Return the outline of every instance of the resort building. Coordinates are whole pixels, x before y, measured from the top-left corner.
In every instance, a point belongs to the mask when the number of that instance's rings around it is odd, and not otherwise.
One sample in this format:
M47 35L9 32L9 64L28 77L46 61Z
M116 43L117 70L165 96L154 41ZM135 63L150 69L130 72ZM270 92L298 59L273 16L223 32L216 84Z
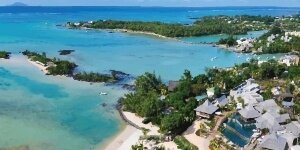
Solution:
M168 91L172 92L176 89L180 82L178 81L169 81L168 86Z
M255 123L255 118L257 118L261 116L261 114L255 109L254 109L253 105L249 105L239 111L237 112L241 115L241 119L246 122L249 123Z
M292 146L291 149L292 150L300 150L300 145L294 145L296 146Z
M286 125L285 127L285 131L281 133L281 136L286 139L289 147L293 147L295 145L299 143L300 139L299 140L300 134L300 126L299 122L295 121L292 121L292 122Z
M73 24L76 26L80 26L80 24L81 23L77 22Z
M266 100L257 104L255 107L255 109L261 113L262 115L265 112L271 112L269 111L276 112L280 112L281 109L277 104L274 99L269 99L271 100Z
M263 115L256 119L256 127L261 130L266 129L268 129L270 133L271 133L284 130L284 126L283 128L282 124L286 123L287 120L290 119L289 114L279 114L278 112L272 111L267 111L267 112L263 114Z
M299 63L299 56L295 55L286 55L282 57L281 57L279 61L279 63L284 64L286 64L288 66L294 65L298 65Z
M263 102L263 98L260 94L247 92L248 93L244 93L237 95L234 98L238 103L240 98L241 99L244 101L244 105L253 105L257 104L261 102Z
M267 135L263 138L262 142L257 146L259 147L255 149L257 150L288 150L288 145L286 139L282 137L277 135L276 133L272 133L272 134Z
M257 40L250 38L241 38L241 39L236 41L237 43L236 50L234 51L241 52L246 52L250 50L250 49L254 47L253 43Z
M56 67L57 66L54 62L48 61L50 62L47 62L46 66L49 67Z
M218 107L214 105L210 102L208 101L210 100L206 100L204 103L195 109L197 116L199 116L205 118L211 118L214 113L218 110Z
M294 106L293 97L293 95L289 93L283 93L285 94L281 94L279 98L279 99L282 103L283 106L288 108Z
M207 91L207 96L210 98L214 96L215 94L215 88L213 86L212 88L208 88Z
M256 82L255 84L255 80L250 78L250 79L247 80L243 83L230 91L230 96L234 97L238 97L240 94L245 93L257 93L261 90L259 85Z
M215 100L214 103L216 106L222 107L226 106L229 102L228 98L224 95L220 97Z
M300 37L300 32L294 31L292 32L285 32L285 36L293 36Z
M275 96L279 96L281 93L281 88L279 87L275 87L271 89L271 91L274 97Z

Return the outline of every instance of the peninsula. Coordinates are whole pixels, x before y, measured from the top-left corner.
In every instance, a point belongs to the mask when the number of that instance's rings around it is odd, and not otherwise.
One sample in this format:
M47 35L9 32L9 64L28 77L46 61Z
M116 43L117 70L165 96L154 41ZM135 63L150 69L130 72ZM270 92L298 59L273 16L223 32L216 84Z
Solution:
M82 22L73 23L69 22L66 26L72 29L103 29L114 30L124 32L138 33L154 35L160 37L170 38L191 37L205 36L208 35L225 34L229 37L220 39L220 41L214 44L221 47L232 50L236 52L248 53L250 52L259 54L274 53L285 53L295 51L299 51L300 39L300 14L291 16L274 17L268 16L252 16L248 15L234 16L209 16L203 17L191 24L171 24L159 22L126 21L109 20L105 20ZM257 38L245 38L237 39L236 36L245 34L250 31L260 31L262 30L267 30L269 31L262 36Z
M275 17L265 16L255 16L244 15L240 16L233 16L235 17L227 16L212 16L204 17L196 21L192 24L171 24L159 22L153 22L131 21L103 20L73 23L69 22L66 26L73 29L83 28L100 29L108 29L121 30L129 32L140 32L151 33L162 36L174 38L179 37L184 37L201 36L219 34L231 34L235 35L240 34L244 34L250 31L255 31L268 29L273 22L275 21Z

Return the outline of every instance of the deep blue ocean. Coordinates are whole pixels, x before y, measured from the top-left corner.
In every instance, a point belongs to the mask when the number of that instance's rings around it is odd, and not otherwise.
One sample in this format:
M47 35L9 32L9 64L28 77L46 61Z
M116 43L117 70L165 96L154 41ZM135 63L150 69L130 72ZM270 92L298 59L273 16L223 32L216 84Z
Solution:
M202 41L215 41L225 35L217 35L194 38L185 38L178 40L163 39L151 36L103 31L94 31L72 30L59 26L68 22L104 19L156 21L171 23L192 23L195 18L210 15L239 15L243 14L256 15L270 15L274 16L291 15L298 13L300 8L262 7L222 7L200 8L175 8L153 7L0 7L0 50L5 50L13 52L11 60L0 60L0 147L15 147L27 144L33 150L85 150L100 143L100 148L114 135L122 129L123 125L114 108L117 99L124 91L116 87L107 87L100 84L91 85L87 83L75 81L61 77L44 76L41 71L29 63L18 52L28 49L40 52L45 52L50 56L70 60L79 65L79 70L88 71L95 71L105 73L112 69L122 71L137 76L147 71L160 75L164 81L179 79L185 69L189 69L195 75L203 72L208 67L230 67L237 63L245 62L249 55L237 54L207 45L197 44ZM75 49L74 53L67 56L59 56L57 51L61 49ZM252 32L242 36L260 36L263 32ZM100 91L109 92L108 96L104 97L98 96ZM101 103L107 103L108 107L102 107ZM214 62L210 59L214 57L218 57Z

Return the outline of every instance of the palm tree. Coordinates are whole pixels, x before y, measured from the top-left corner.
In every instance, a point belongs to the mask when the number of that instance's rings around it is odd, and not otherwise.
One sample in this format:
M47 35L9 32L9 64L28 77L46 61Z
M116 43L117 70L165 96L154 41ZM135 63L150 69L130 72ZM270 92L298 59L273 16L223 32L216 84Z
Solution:
M131 150L144 150L144 147L143 143L138 143L140 144L134 145L131 146Z
M210 143L209 147L213 150L219 150L220 148L220 142L216 139L214 139L210 141Z

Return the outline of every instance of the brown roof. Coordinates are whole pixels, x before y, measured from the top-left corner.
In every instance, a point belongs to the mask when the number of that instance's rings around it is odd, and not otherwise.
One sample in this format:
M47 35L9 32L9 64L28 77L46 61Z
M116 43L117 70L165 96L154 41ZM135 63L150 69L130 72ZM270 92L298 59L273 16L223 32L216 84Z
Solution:
M169 91L174 91L177 86L178 86L180 82L178 81L169 81L168 88Z

